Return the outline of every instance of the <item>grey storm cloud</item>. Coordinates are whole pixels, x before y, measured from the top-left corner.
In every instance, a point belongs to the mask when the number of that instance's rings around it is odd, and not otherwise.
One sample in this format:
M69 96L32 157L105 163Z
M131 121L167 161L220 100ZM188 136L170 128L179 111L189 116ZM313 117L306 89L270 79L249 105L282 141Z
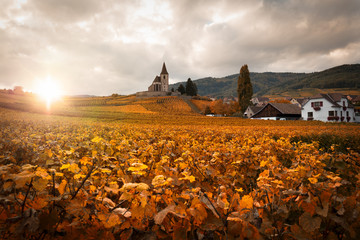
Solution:
M238 72L242 64L248 64L250 71L280 71L309 72L318 71L341 64L359 63L360 57L360 0L306 0L302 1L290 0L223 0L186 0L172 1L126 0L122 1L110 0L99 1L95 0L0 0L2 6L0 13L0 88L11 88L15 85L22 85L25 89L33 90L35 83L50 76L60 84L66 94L84 94L107 95L114 93L128 94L147 89L156 75L160 73L162 62L166 62L171 82L184 81L189 77L193 79L210 76L224 76Z

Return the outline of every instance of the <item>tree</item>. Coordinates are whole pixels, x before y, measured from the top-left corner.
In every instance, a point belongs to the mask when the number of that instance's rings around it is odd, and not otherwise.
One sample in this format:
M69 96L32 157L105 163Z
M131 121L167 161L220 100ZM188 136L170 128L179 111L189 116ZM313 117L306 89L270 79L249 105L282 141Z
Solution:
M238 80L238 86L237 88L239 105L241 114L242 112L243 114L249 105L253 93L252 85L250 79L250 74L247 65L243 65L241 68Z
M224 108L223 100L221 99L220 99L213 101L210 105L210 107L211 111L215 114L223 115L225 113Z
M186 83L186 94L189 96L196 96L197 94L197 88L196 84L192 82L191 78L188 78L187 82Z
M181 84L180 84L177 90L178 91L182 94L181 95L185 94L186 90L184 86Z
M236 101L231 101L229 105L229 110L228 114L231 115L237 112L239 108L239 103Z
M204 113L205 115L213 113L211 111L211 109L209 105L208 105L207 104L204 110Z

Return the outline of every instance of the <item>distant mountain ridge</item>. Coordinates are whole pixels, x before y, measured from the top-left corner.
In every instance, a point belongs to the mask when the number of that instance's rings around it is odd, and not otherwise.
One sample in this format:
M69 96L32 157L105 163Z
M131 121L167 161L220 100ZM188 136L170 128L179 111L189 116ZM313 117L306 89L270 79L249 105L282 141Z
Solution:
M319 89L348 88L360 90L360 64L347 64L345 65L337 66L320 72L308 73L297 73L285 72L283 73L267 72L262 73L250 72L250 76L253 87L254 96L261 96L279 94L284 92L293 91L301 89ZM196 84L198 89L198 94L203 96L220 97L237 97L237 80L239 74L233 74L225 77L217 78L209 77L193 80ZM169 85L169 89L173 88L176 89L182 83L185 87L186 81Z

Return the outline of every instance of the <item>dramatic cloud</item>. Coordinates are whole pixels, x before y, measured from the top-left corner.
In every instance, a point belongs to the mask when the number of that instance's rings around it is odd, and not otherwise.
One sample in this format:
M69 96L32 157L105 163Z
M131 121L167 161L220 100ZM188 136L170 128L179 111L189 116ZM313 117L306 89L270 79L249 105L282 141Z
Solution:
M210 76L223 76L238 72L242 64L248 64L251 71L279 71L312 72L343 64L360 63L360 0L306 0L302 1L290 0L244 0L240 1L196 0L163 1L157 0L125 0L121 1L109 0L100 1L94 0L3 0L0 13L0 88L11 88L16 85L21 85L31 91L40 80L50 77L59 82L66 94L84 94L107 95L114 93L127 94L145 90L160 71L163 60L167 64L171 82L183 81L190 77L193 79Z

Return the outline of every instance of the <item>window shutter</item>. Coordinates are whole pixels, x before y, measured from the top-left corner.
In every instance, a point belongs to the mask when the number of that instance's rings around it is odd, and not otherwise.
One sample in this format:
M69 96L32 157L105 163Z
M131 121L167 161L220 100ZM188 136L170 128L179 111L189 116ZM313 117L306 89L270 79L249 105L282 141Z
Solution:
M312 102L311 105L311 107L314 107L314 102Z
M320 104L321 108L323 106L323 102L321 100Z

